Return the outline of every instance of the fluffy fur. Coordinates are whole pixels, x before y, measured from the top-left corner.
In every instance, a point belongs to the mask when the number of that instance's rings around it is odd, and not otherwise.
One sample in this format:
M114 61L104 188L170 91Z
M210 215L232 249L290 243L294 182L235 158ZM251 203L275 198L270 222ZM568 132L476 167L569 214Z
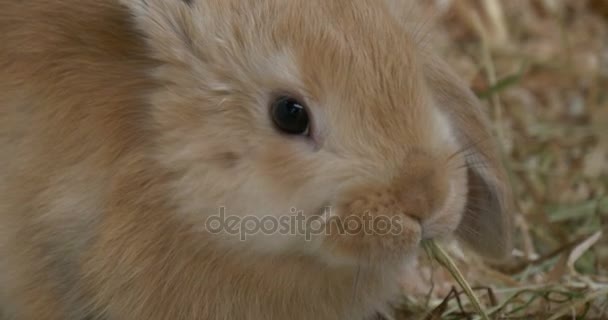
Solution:
M482 253L494 259L508 252L510 195L506 176L485 118L474 96L440 59L418 43L408 20L411 7L396 0L256 0L34 0L26 1L0 0L0 308L3 320L163 319L368 319L386 307L397 291L395 280L422 239L457 234ZM329 205L337 217L370 213L399 218L403 231L395 236L376 233L320 236L308 242L299 235L257 235L245 241L206 232L205 219L222 208L232 215L286 215L293 206L312 216ZM290 93L306 103L312 118L311 138L286 136L273 127L268 110L274 96Z

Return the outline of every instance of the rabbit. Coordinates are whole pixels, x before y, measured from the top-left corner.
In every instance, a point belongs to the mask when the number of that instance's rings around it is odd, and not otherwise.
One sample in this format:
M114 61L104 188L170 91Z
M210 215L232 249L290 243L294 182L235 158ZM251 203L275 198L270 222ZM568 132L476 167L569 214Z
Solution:
M72 320L369 319L388 311L403 289L396 284L424 240L460 241L491 261L509 256L511 195L508 177L484 110L466 84L417 34L411 1L378 0L0 0L0 320ZM282 219L282 232L251 232L243 237L244 224L230 229L227 222ZM322 232L293 232L293 218L302 218ZM373 222L364 227L356 222L368 218Z

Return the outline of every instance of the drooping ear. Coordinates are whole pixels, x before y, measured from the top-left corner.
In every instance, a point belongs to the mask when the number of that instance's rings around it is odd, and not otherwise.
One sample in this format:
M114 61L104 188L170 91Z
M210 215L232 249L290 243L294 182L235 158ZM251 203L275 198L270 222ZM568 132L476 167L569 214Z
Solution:
M449 66L438 59L430 58L426 63L425 69L428 80L438 104L448 116L460 143L465 148L468 176L468 193L466 209L461 223L456 232L459 237L467 244L483 256L491 260L501 260L511 253L512 239L512 217L513 203L511 186L508 175L505 169L497 141L493 135L489 121L478 100L467 86L451 71Z
M137 29L143 34L154 57L162 61L182 61L188 58L192 55L192 46L194 31L193 17L192 10L194 10L195 0L120 0L130 11Z

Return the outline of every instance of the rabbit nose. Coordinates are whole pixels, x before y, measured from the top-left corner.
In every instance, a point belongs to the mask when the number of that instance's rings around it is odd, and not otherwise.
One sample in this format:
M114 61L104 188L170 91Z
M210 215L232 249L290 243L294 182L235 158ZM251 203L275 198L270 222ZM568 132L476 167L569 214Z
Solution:
M447 198L448 184L449 183L446 170L442 163L435 158L425 153L416 153L407 157L400 175L395 182L395 188L398 192L397 196L405 214L414 218L422 222L427 219L437 210L441 207Z

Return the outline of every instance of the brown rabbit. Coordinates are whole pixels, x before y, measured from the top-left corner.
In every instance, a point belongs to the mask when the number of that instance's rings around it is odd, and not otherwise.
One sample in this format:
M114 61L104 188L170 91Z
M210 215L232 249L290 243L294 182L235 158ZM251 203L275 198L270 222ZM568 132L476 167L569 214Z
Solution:
M422 45L410 25L408 5L395 0L57 0L0 0L0 304L1 320L63 320L100 319L114 320L317 319L368 319L388 306L397 293L396 281L422 240L457 234L488 258L499 258L509 251L509 185L486 120L473 94L427 46ZM227 229L228 219L278 219L304 217L324 232L255 232L241 239L243 226ZM347 230L342 222L361 222L370 217L370 225L356 224ZM293 219L283 225L293 231Z

